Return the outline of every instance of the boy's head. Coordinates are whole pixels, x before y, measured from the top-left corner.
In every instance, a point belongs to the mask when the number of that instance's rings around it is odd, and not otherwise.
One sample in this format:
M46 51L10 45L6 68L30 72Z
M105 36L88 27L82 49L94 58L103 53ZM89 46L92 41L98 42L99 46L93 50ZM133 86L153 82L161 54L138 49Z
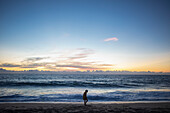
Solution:
M85 92L88 92L88 90L85 90Z

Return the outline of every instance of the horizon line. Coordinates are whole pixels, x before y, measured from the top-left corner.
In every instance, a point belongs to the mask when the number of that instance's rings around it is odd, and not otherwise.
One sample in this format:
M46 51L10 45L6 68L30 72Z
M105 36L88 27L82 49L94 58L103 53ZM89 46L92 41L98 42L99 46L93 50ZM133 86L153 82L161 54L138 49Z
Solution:
M120 73L124 72L125 74L125 72L130 73L170 73L170 72L166 72L160 71L159 72L151 71L147 70L149 71L135 71L121 70L112 70L114 71L106 70L107 71L99 70L94 70L90 71L92 70L80 71L73 71L69 70L65 71L57 71L43 70L36 70L38 69L32 70L18 70L20 71L14 70L9 70L1 68L0 67L0 72L74 72L72 73L77 72L84 73L82 72L86 73L84 72L89 73L101 73L108 72L106 73L111 72L109 73L114 72L122 72Z

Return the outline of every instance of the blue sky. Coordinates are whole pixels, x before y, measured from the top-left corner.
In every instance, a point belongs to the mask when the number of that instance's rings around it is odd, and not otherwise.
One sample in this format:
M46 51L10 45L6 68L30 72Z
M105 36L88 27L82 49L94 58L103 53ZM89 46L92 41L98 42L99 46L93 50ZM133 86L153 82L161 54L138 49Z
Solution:
M51 53L54 52L62 54L65 54L65 51L70 51L77 50L77 48L83 48L94 51L93 57L89 55L89 62L93 58L93 62L114 65L113 67L109 67L110 70L133 70L170 71L170 50L169 42L170 44L170 6L169 8L170 2L166 0L92 0L0 0L0 12L1 16L0 21L0 62L3 68L10 68L8 67L3 67L3 64L22 64L23 60L29 57L42 57L46 55L51 58ZM117 41L109 41L105 42L104 39L115 37L119 40ZM145 68L146 63L149 68ZM80 62L84 62L82 58ZM154 66L158 64L158 68ZM78 70L82 68L75 68ZM65 57L69 58L66 54ZM72 65L78 65L73 63Z

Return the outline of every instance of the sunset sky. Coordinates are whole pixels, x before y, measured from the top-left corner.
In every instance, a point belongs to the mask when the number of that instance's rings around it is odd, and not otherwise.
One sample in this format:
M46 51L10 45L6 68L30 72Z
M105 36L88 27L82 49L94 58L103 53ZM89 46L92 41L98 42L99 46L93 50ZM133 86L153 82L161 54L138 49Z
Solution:
M117 70L140 71L170 72L170 0L0 0L0 68L11 70L30 70L34 69L56 71L74 71L97 70Z

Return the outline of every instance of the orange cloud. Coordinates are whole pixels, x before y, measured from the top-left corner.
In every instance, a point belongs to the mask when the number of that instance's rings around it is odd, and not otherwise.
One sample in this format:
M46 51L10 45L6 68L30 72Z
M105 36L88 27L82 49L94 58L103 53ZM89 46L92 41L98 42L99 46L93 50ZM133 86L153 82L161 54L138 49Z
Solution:
M107 70L112 69L114 65L110 64L100 63L100 62L95 60L95 59L91 61L87 62L91 55L95 54L95 51L91 49L85 48L78 48L75 50L71 50L69 54L59 53L62 55L58 57L57 54L54 58L54 56L43 57L41 56L32 57L28 57L21 61L16 64L14 63L0 63L0 69L2 66L2 68L14 70L27 70L32 69L43 70L60 71L67 70L67 69L75 71L74 70L84 71L82 70ZM62 58L64 59L59 59ZM52 59L51 61L49 60Z
M103 41L118 41L118 38L114 37L112 38L108 38Z

